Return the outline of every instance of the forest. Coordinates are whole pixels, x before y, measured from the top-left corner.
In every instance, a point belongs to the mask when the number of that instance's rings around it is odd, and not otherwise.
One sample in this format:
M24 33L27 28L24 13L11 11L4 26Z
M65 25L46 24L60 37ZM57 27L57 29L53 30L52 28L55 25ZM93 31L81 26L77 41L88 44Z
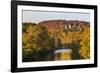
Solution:
M71 20L70 21L64 20L45 20L47 21L43 21L37 24L38 23L34 23L28 22L22 23L22 60L23 62L38 61L54 61L55 56L54 52L55 50L64 49L62 48L66 49L68 48L72 50L72 56L71 60L75 60L88 59L90 58L90 23L85 21Z

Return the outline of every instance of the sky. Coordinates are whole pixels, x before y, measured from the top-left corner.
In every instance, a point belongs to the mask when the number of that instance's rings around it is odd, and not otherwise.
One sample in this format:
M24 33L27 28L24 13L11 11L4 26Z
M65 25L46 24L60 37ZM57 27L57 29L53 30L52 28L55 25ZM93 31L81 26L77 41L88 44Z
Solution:
M84 21L88 21L89 23L90 19L90 14L88 13L80 13L72 12L74 13L70 12L59 12L45 11L35 11L29 10L31 11L25 10L23 11L22 12L22 17L23 15L22 20L23 22L27 22L38 23L42 21L49 20L75 20Z

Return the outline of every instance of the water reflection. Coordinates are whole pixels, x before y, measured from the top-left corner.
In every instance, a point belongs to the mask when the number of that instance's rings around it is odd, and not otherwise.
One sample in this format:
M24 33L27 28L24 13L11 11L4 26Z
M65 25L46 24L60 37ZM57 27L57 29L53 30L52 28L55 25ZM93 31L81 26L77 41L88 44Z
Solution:
M56 50L55 53L55 60L71 60L72 58L72 49L58 49L60 50Z

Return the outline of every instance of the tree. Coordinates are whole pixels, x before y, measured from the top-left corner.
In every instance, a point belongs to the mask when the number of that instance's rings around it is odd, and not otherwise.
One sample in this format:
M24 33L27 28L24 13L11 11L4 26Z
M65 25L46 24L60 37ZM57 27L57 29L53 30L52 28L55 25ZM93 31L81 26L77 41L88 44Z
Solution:
M26 30L25 31L27 32L23 32L23 38L22 36L23 41L22 39L23 49L23 56L27 57L28 55L28 57L31 56L33 55L31 54L35 54L36 57L38 54L38 52L43 51L48 51L53 49L54 47L54 43L52 38L50 38L49 34L48 36L48 31L44 26L40 25L37 24L37 25L32 26L34 25L28 25Z
M37 25L34 23L22 23L22 31L25 32L26 32L26 31L30 24L32 26Z
M49 38L47 31L45 27L38 25L34 25L36 26L29 25L26 31L26 32L23 33L23 48L29 48L27 49L32 48L38 50L41 48L42 50L43 46L42 48L43 45L47 45L47 44L49 41L48 37Z
M90 29L89 28L85 28L82 34L82 38L81 43L80 42L81 47L79 51L80 55L85 59L89 59L90 57Z

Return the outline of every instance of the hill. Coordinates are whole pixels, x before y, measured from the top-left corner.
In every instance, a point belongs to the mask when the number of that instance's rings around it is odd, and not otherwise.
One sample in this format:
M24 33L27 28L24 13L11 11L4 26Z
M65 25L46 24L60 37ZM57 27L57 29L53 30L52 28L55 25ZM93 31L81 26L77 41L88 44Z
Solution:
M85 21L71 20L70 21L64 20L46 20L48 21L43 21L39 23L40 25L44 26L50 30L55 30L64 28L68 29L79 28L90 27L90 23Z

